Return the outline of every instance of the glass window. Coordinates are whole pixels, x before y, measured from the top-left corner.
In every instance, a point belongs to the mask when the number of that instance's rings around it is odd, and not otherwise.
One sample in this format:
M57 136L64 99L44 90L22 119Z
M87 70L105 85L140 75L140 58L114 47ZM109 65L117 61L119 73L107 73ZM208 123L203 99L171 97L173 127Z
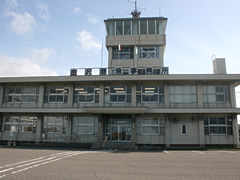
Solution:
M137 86L136 92L137 100L138 103L146 103L150 102L159 103L164 103L164 90L163 86Z
M134 48L132 47L122 47L120 51L118 47L113 47L112 50L112 59L133 59L133 54Z
M117 21L116 24L116 35L123 35L123 21Z
M74 102L77 103L98 103L99 101L99 87L97 86L76 86L74 89Z
M95 117L88 116L90 117L84 116L74 116L73 119L72 129L73 129L72 133L75 134L93 134L94 132L94 119Z
M132 34L134 35L138 35L139 33L139 21L132 21Z
M115 34L115 22L108 22L106 23L108 36L114 36Z
M196 103L197 101L197 93L196 86L169 86L169 98L171 103Z
M124 35L131 35L131 21L124 21Z
M203 86L203 102L206 103L225 103L230 101L229 87L227 86Z
M37 121L37 117L33 116L3 116L4 121L2 122L6 123L4 125L4 131L9 132L9 131L14 132L22 132L35 133L36 131Z
M155 20L149 20L148 23L148 34L155 34Z
M232 124L230 120L228 121L226 121L226 117L207 117L209 118L205 118L204 123L204 129L205 135L232 135Z
M140 34L147 34L147 21L140 21Z
M138 58L143 59L155 59L160 57L159 47L158 46L155 46L151 47L138 47Z
M130 103L131 101L131 90L130 86L111 86L110 89L110 102L115 102Z
M45 87L45 93L44 102L47 103L67 103L68 99L68 94L69 88L67 87L59 86L61 87L53 86L48 86L50 87Z
M44 116L43 128L43 132L46 133L66 133L68 117L66 116Z
M161 119L157 116L141 116L137 118L137 131L141 131L140 135L164 135L165 133L165 125L164 120ZM139 134L139 132L136 133Z
M165 34L166 26L166 21L164 20L165 21L161 20L157 20L156 23L157 27L156 25L157 33L158 34Z
M32 87L16 87L18 88L12 87L8 87L6 88L5 89L4 102L7 103L37 103L38 99L38 88Z
M183 124L185 125L181 125L181 134L183 135L187 135L187 125Z

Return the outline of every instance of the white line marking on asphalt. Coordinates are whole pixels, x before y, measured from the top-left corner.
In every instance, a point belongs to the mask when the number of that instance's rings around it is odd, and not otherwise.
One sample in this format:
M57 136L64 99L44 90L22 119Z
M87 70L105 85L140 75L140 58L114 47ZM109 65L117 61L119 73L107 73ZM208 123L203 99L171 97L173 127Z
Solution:
M6 175L4 175L0 176L0 179L8 175L7 173Z
M198 151L191 151L194 152L201 154L206 154L204 152Z
M0 172L1 173L12 170L13 169L15 168L8 168L10 169L6 169L1 171Z
M163 152L167 154L171 154L172 153L168 153L170 152L164 150Z

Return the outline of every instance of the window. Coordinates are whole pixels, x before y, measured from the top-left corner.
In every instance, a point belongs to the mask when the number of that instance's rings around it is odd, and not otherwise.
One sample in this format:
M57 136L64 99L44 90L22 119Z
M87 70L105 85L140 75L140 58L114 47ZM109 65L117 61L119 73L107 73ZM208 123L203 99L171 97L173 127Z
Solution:
M131 101L131 87L129 86L111 86L110 89L110 102L115 103L127 103L125 102L130 103Z
M169 86L169 95L170 103L196 103L197 101L197 93L196 86Z
M77 116L73 117L72 132L74 134L93 134L94 122L94 117L75 117Z
M112 59L133 59L133 52L134 50L133 49L135 48L131 47L122 47L122 48L120 51L118 47L113 47L112 50Z
M132 34L134 35L138 35L139 33L139 21L132 21Z
M160 54L159 47L155 46L151 47L138 47L138 58L143 59L153 59L160 58Z
M35 133L36 131L37 121L37 117L31 116L5 116L3 117L4 121L2 122L6 123L4 125L4 131L9 132L22 132Z
M77 103L98 103L99 101L99 87L91 86L78 86L74 88L74 102Z
M123 35L123 21L117 21L116 24L116 35Z
M155 34L155 20L149 20L148 23L148 34Z
M68 117L66 116L44 116L43 131L45 133L66 133Z
M106 24L108 36L114 36L115 34L115 22L107 22Z
M157 26L156 24L157 34L165 34L166 29L166 25L167 21L165 20L157 20L156 22Z
M147 34L147 21L140 21L140 34Z
M187 135L187 125L183 124L181 126L181 135Z
M230 100L229 87L227 86L203 86L203 102L206 103L223 103L230 102Z
M9 103L37 103L38 101L38 99L39 89L35 87L9 87L5 88L5 93L4 102Z
M131 21L124 21L124 35L131 35Z
M225 117L208 117L204 119L204 129L205 135L232 135L232 120Z
M68 99L68 89L69 91L68 87L64 87L62 86L60 87L52 86L50 87L46 87L45 90L44 102L47 103L67 103Z
M162 86L137 86L137 93L136 91L137 98L137 102L140 103L164 103L164 87Z
M140 116L137 120L137 133L140 133L142 135L165 135L165 121L157 116Z

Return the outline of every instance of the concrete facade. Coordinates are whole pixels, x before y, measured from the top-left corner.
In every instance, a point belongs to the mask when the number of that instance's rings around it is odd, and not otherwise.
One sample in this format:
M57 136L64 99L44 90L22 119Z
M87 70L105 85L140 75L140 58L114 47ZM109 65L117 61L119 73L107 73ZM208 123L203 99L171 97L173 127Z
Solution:
M166 43L166 17L149 18L109 19L105 21L107 31L106 46L109 54L108 59L108 69L107 74L93 75L87 70L85 75L79 75L47 77L24 77L0 78L0 111L1 115L0 124L0 141L48 142L102 144L104 140L110 143L130 143L137 147L152 145L165 147L178 146L197 146L202 147L210 145L226 145L238 147L239 141L237 119L240 109L236 107L235 89L240 83L240 74L170 74L164 70L164 54Z

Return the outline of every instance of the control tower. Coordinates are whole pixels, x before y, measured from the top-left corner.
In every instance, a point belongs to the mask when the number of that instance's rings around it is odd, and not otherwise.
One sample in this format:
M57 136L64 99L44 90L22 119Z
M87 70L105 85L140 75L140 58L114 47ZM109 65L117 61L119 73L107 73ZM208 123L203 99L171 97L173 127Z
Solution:
M105 20L106 29L107 33L106 40L106 45L108 52L108 67L114 72L116 68L120 68L127 71L127 68L133 69L137 69L139 75L140 71L144 71L148 68L160 68L164 66L164 55L166 43L166 33L167 18L161 17L147 17L141 18L140 16L141 12L136 9L131 12L133 18L114 18Z

